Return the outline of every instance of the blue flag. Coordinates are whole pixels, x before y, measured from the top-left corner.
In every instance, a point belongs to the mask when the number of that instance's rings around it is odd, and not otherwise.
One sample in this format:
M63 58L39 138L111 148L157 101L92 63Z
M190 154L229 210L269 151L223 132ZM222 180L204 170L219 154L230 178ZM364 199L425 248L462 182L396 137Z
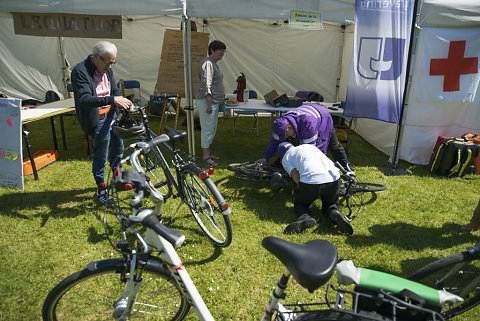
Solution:
M400 120L404 89L412 20L415 0L397 0L381 1L357 0L355 11L355 33L353 55L350 70L344 116L375 119L398 124Z

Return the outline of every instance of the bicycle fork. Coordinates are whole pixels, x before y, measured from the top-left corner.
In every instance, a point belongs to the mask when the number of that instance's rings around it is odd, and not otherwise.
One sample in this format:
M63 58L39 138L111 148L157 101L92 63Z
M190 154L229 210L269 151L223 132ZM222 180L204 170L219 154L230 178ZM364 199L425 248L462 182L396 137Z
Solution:
M296 313L292 313L285 308L279 301L286 297L285 290L288 284L288 281L291 275L291 274L287 268L284 273L278 282L276 287L273 292L262 318L261 321L266 321L279 320L281 319L277 319L277 312L286 312L281 320L288 321L294 320L296 316Z
M117 301L115 301L113 305L114 309L113 316L116 320L123 321L128 319L135 304L137 296L139 292L143 279L141 276L141 270L137 269L137 255L135 250L133 250L132 253L130 265L129 277L127 281L127 284L125 289Z

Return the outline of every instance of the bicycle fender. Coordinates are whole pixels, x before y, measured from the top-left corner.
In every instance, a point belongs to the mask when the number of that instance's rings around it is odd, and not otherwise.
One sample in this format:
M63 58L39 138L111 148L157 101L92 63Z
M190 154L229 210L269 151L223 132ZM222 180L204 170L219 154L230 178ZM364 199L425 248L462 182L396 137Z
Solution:
M92 271L96 269L102 269L112 267L119 268L123 268L127 266L126 261L122 258L113 258L115 259L110 259L95 261L91 262L87 264L87 270ZM168 270L164 265L163 261L159 258L154 256L150 256L147 262L147 266L153 267L161 272L167 274L171 274Z
M480 258L480 248L479 246L475 246L473 247L469 247L467 248L467 252L475 258L478 259Z

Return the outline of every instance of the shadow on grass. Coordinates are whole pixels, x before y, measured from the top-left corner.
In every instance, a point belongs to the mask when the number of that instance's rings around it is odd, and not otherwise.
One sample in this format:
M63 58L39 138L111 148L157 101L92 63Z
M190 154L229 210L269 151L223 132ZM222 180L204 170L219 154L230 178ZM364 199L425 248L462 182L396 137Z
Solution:
M459 244L471 243L474 244L478 239L478 237L468 233L459 233L460 225L456 223L447 223L440 227L423 227L399 222L385 225L374 225L368 228L372 235L358 235L345 241L354 248L368 247L377 244L382 244L391 245L408 250L420 251L427 248L442 249L446 249Z
M30 219L36 217L41 217L42 221L41 226L44 226L50 218L67 218L75 217L79 215L85 215L86 212L91 211L97 212L102 207L92 199L96 188L89 188L89 189L57 191L51 191L7 194L0 196L0 202L2 205L1 215L15 218Z

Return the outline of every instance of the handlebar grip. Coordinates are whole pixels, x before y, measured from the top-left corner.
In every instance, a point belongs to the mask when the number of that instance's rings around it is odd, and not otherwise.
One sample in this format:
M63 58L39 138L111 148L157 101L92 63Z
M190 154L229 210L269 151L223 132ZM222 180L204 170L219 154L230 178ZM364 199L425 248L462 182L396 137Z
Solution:
M143 220L143 225L154 230L158 234L164 238L170 243L172 244L174 248L178 248L182 245L185 240L185 236L181 233L166 226L161 223L156 215L153 213L146 216Z
M143 147L143 152L148 151L150 151L151 148L163 143L170 141L168 140L170 139L168 135L164 134L157 136L147 143L147 145L144 149Z
M337 161L333 164L343 173L341 174L346 174L347 172L347 170Z

